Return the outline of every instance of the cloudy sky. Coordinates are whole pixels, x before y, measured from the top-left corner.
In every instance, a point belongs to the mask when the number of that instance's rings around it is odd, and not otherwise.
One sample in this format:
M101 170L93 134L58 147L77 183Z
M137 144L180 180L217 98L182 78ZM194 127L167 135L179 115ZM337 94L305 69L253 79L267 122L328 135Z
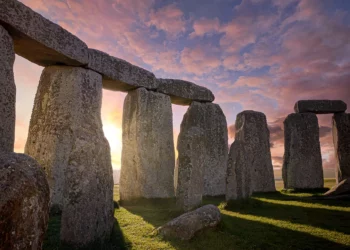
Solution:
M98 49L154 72L157 77L185 79L206 87L212 90L216 97L215 102L221 106L227 118L229 129L230 143L235 139L233 126L237 113L249 109L264 112L268 119L271 135L273 163L277 170L281 165L283 154L283 120L288 114L293 112L294 103L300 99L341 99L350 104L350 1L344 0L149 0L20 0L25 4L52 21L60 25L86 42L89 47ZM31 63L20 57L16 57L15 68L15 78L17 86L17 117L15 150L19 152L23 151L36 90L42 68ZM102 115L105 133L111 144L113 157L113 168L120 168L122 106L125 94L116 92L104 91ZM324 168L334 168L334 154L331 133L331 115L319 116L321 144L324 161ZM174 121L174 136L176 140L185 107L173 105Z

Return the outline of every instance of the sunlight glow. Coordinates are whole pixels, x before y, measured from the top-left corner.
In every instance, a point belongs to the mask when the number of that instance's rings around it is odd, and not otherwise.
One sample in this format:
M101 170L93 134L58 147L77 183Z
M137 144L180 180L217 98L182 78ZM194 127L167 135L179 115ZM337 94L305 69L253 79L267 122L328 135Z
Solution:
M107 123L103 125L103 129L105 136L109 142L111 151L112 163L113 169L120 169L121 154L122 146L122 129L111 123L107 122Z

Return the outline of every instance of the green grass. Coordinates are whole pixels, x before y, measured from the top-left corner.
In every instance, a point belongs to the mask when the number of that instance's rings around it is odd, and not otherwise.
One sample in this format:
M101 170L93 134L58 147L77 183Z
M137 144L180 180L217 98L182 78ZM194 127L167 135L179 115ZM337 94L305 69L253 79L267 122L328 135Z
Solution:
M193 239L188 242L164 239L156 233L155 229L181 213L175 209L174 200L144 200L134 204L126 204L115 209L115 216L117 220L111 242L111 246L102 249L213 249L217 250L222 249L350 249L350 200L323 200L316 197L317 193L299 193L282 191L274 193L256 194L250 199L243 201L237 201L227 204L223 201L223 197L208 197L204 199L204 204L215 204L220 208L222 215L222 221L218 227L201 232ZM44 245L44 249L60 249L59 244L59 216L50 218L49 228ZM326 179L325 184L326 188L334 185L334 180ZM118 187L115 185L115 200L118 201ZM276 183L278 191L283 188Z

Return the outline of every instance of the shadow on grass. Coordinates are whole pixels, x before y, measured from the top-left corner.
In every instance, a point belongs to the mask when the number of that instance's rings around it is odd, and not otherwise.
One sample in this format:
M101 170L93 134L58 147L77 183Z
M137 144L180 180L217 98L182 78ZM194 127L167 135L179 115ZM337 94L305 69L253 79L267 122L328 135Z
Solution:
M141 216L145 221L151 224L156 228L164 224L170 220L184 213L176 207L176 201L173 197L169 199L139 199L127 202L124 201L122 202L119 201L120 205L124 208L129 212L133 214Z
M324 238L314 236L307 233L297 231L290 229L278 227L278 225L273 225L241 218L230 215L224 214L222 216L222 227L223 231L231 235L236 239L235 248L233 249L348 249L348 246L343 245Z
M117 220L115 218L112 232L109 238L102 241L97 241L93 243L86 247L77 248L70 245L64 244L60 241L61 215L57 214L50 217L48 229L46 233L43 246L43 250L70 250L74 249L85 250L94 250L98 249L101 250L123 250L130 249L131 245L130 241L125 238L119 225Z
M253 195L253 197L264 198L275 200L294 201L298 201L311 204L317 204L329 206L333 206L348 207L350 206L350 202L349 198L335 199L327 199L323 196L323 192L311 192L301 191L299 192L287 190L282 190L281 192L265 193L257 193Z
M279 220L306 225L343 233L350 234L350 228L349 224L350 218L350 212L347 208L350 204L349 200L347 203L342 202L340 206L335 207L329 206L329 204L336 205L332 202L328 201L323 201L321 206L319 202L315 202L301 198L297 199L296 197L290 200L288 195L286 198L284 194L269 194L267 195L259 194L245 201L231 201L226 207L227 210L244 214Z

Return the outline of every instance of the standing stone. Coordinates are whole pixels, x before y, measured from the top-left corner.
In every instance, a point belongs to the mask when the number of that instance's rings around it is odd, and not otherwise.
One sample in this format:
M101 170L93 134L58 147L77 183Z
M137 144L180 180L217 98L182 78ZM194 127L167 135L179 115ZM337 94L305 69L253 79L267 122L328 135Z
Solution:
M9 153L0 153L0 188L1 192L0 199L0 249L22 250L27 249L36 250L41 249L48 223L49 203L49 188L44 171L35 160L28 156L23 154Z
M236 132L235 141L241 142L236 145L238 152L233 155L234 162L237 156L238 157L236 168L249 168L251 172L251 183L253 192L268 192L275 191L275 186L272 162L270 148L270 135L267 124L266 117L263 113L254 111L247 110L242 112L237 115L235 126Z
M248 198L252 195L253 191L252 182L252 176L250 166L248 165L250 161L248 152L247 145L238 140L235 140L230 147L230 151L229 155L227 172L226 199L227 201L239 199L244 199Z
M186 131L193 127L197 127L203 130L203 135L202 139L206 150L201 152L204 156L204 184L203 195L211 196L224 195L226 187L226 177L228 153L228 135L226 118L219 105L212 103L206 103L192 102L185 115L184 116L181 126L181 133L186 133ZM179 158L181 157L179 153Z
M123 120L123 140L121 170L120 185L120 198L124 201L140 198L168 198L174 196L174 174L175 156L173 138L172 111L170 97L164 94L148 91L142 87L133 91L129 92L124 101Z
M333 138L335 150L336 160L337 158L336 179L337 183L338 183L345 179L350 178L350 114L342 113L333 115Z
M319 138L319 129L317 116L312 113L303 113L301 114L291 114L285 119L284 124L285 147L284 160L282 171L282 175L284 183L284 188L289 189L304 189L323 188L323 175L322 162Z
M0 24L0 152L13 152L14 147L15 127L15 112L16 92L16 88L14 80L13 66L15 58L14 48L13 41L11 37L4 28Z
M102 82L102 76L90 70L77 67L59 66L51 66L44 69L41 77L36 96L25 151L39 161L47 174L51 191L51 206L63 209L61 225L61 240L66 243L77 246L84 246L109 236L113 225L113 182L111 160L109 144L103 134L101 116Z
M182 122L181 127L181 131L178 137L177 150L178 148L178 155L177 164L175 170L175 177L176 199L177 207L185 211L191 210L191 209L201 205L204 186L204 168L206 147L203 140L204 132L201 128L196 127L192 127L185 130Z

